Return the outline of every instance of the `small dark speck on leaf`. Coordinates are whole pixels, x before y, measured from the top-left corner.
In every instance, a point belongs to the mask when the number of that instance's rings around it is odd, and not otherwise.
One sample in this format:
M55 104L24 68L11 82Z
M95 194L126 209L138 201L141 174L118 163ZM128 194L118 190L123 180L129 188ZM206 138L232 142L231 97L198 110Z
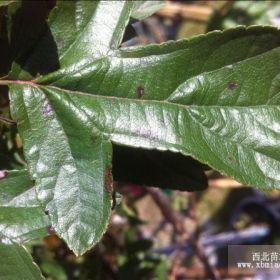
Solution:
M47 229L48 234L52 235L56 233L55 229L51 226L50 225Z
M238 84L234 81L230 81L228 84L228 88L229 90L233 90L236 89L237 85Z
M46 210L43 212L47 215L50 213L48 212L50 211Z
M45 101L43 105L43 114L46 118L47 117L53 112L53 109L50 103L46 100Z
M0 194L0 198L4 200L8 199L8 195L6 194Z
M236 159L234 157L230 155L228 158L230 161L234 161Z
M138 86L137 89L137 95L140 100L144 95L145 94L144 87L142 86Z
M8 171L6 170L0 170L0 180L3 179L8 176Z

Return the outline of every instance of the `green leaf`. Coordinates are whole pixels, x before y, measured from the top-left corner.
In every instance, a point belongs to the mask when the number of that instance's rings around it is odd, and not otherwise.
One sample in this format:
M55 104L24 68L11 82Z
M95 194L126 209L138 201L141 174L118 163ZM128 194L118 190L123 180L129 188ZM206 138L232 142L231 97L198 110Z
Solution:
M35 263L33 262L32 258L29 254L24 247L14 243L8 244L0 244L0 264L1 262L0 271L0 279L11 280L40 280L45 279L41 274L39 269Z
M111 190L112 186L111 169L111 143L99 133L98 128L93 128L90 123L86 124L88 116L82 111L78 114L64 111L57 111L49 101L48 97L41 88L26 87L23 94L18 94L18 90L23 90L22 86L15 85L11 87L11 94L15 93L13 100L18 120L23 120L19 127L24 141L26 159L29 163L30 172L36 181L36 185L38 197L44 204L46 209L49 213L52 223L58 234L66 240L75 253L81 254L101 238L107 225L111 210ZM24 106L16 106L23 103Z
M33 185L26 170L19 171L9 171L6 178L0 180L0 230L2 238L0 241L5 243L12 241L21 243L34 238L43 238L47 233L47 229L49 225L49 219L44 213L36 196L35 189L31 186Z
M80 66L87 62L89 56L93 59L109 54L111 50L117 48L120 43L130 16L133 5L133 1L61 1L57 0L57 5L53 10L46 23L45 19L48 11L44 1L22 2L22 6L12 15L13 25L11 29L12 49L14 50L15 62L12 70L11 77L27 80L39 73L44 74L58 68L62 71L69 71L73 66L77 67L77 60ZM32 49L32 55L28 54Z
M61 265L54 260L43 260L40 266L43 272L45 273L50 277L52 277L52 279L61 280L67 280L68 278L66 273Z
M32 88L28 94L18 95L18 100L14 99L17 112L17 119L23 118L27 123L23 124L20 128L25 147L26 155L32 177L36 182L38 196L48 211L53 225L60 236L64 238L76 254L82 254L100 240L107 226L111 210L111 190L112 186L111 157L111 143L99 133L96 127L94 134L90 126L84 127L84 120L78 120L74 115L74 123L71 123L73 116L69 115L70 119L66 120L51 109L52 105L48 101L44 95L37 94ZM114 2L92 2L88 1L74 2L59 1L57 7L50 16L49 25L52 32L50 33L43 21L44 14L44 6L40 6L42 18L36 21L42 25L36 26L36 34L43 34L41 41L36 42L37 46L33 51L30 59L25 56L30 44L26 43L16 57L12 74L18 78L30 78L29 72L34 74L38 70L43 72L57 64L56 60L59 56L61 68L71 67L76 63L76 59L84 60L88 56L95 57L107 54L111 47L116 48L120 42L124 32L124 28L128 21L132 4L124 1ZM16 27L12 28L16 32L30 34L21 23L28 20L24 6L16 12L17 16ZM49 53L52 49L53 37L58 42L56 55L51 55L50 59L40 58L44 47L48 48ZM41 132L32 141L29 137L30 128ZM37 114L30 115L29 111L36 102ZM74 129L81 134L77 137L72 137ZM10 92L16 91L22 87L15 86ZM25 107L17 106L17 102L27 105ZM73 61L72 51L78 54ZM24 63L23 69L17 66ZM107 30L99 29L100 25ZM108 14L113 15L108 20ZM47 165L51 162L51 168ZM90 46L94 44L94 49Z
M59 1L57 6L50 15L47 22L42 19L42 31L32 33L32 26L28 25L29 30L22 24L12 30L25 34L39 34L34 45L30 39L17 54L11 75L10 88L11 108L22 138L30 175L35 180L38 197L49 213L52 223L59 235L63 237L76 254L81 254L91 247L100 239L106 228L110 214L112 179L111 169L112 153L112 144L131 147L176 152L192 157L246 184L267 188L279 188L280 156L278 145L280 134L279 102L280 38L279 30L269 27L238 28L224 32L213 32L193 39L148 46L123 49L118 48L126 25L133 10L132 2L118 1L111 2Z
M278 18L280 14L280 6L279 1L245 1L239 0L234 2L229 11L225 14L219 13L215 13L211 19L208 26L208 30L213 30L231 28L235 27L239 25L275 25L279 26L279 22Z
M0 186L1 190L0 195L0 204L1 206L10 205L14 205L14 206L18 204L18 203L14 201L19 201L18 198L21 197L25 196L24 200L23 198L23 203L27 197L29 201L30 203L31 199L32 196L26 195L26 194L31 188L33 184L31 180L30 179L28 172L25 170L19 170L15 171L14 170L10 171L3 171L5 175L4 175L2 179L0 179ZM36 207L38 205L38 201L34 201L32 204Z
M131 16L132 17L136 19L141 20L151 15L157 11L162 7L165 5L165 1L134 1L134 7Z

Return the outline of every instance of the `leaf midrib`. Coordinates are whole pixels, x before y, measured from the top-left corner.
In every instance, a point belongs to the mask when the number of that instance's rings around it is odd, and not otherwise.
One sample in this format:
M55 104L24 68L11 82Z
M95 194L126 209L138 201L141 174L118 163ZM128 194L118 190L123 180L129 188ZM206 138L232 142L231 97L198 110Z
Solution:
M63 91L70 94L77 95L92 97L99 99L124 100L130 101L133 102L145 103L149 103L149 102L163 105L166 104L171 105L178 106L185 109L188 108L209 108L207 107L216 108L227 108L240 109L249 108L276 107L280 107L280 105L271 105L264 103L266 104L252 105L200 105L187 105L174 102L168 102L167 100L145 99L141 99L126 97L120 97L104 95L98 95L79 91L75 91L67 89L65 89L55 86L42 85L38 85L39 87L46 88Z
M106 54L100 55L99 57L88 63L82 64L79 68L75 68L75 71L69 73L73 74L72 75L77 73L95 63L100 60L107 59L110 61L114 58L119 59L139 59L145 57L150 57L152 56L159 57L177 53L178 52L189 51L191 46L195 41L199 41L201 38L213 36L229 32L231 30L218 31L220 30L216 30L205 34L198 35L190 39L171 40L160 44L150 44L146 46L139 46L115 49L109 48ZM241 58L233 63L225 64L219 67L215 67L212 69L207 71L199 72L199 74L194 74L187 78L187 80L195 77L199 75L203 75L208 73L216 71L225 67L232 66L236 65L245 61L249 61L256 58L260 57L270 52L275 50L280 49L280 47L276 47L271 49L250 57L248 57L241 59ZM55 83L64 77L59 77L67 68L62 68L50 73L43 76L36 77L34 81L38 81L43 80L44 83L48 82L48 77L52 78L53 76L58 75L58 78L50 83L50 85ZM163 46L169 47L168 46L184 44L185 43L187 44L182 48L173 50L171 49L164 53L160 53L150 54L146 55L145 52L156 47L159 49ZM245 27L241 26L239 30L253 30L256 26L249 27ZM132 54L141 51L141 56L125 56L125 54ZM236 39L234 38L226 42L227 43ZM165 99L169 99L173 92ZM204 67L204 64L201 65L201 71ZM216 49L209 55L211 56L216 50ZM271 30L277 30L279 29L273 28ZM179 84L175 90L180 86Z
M174 102L168 102L168 100L145 99L141 99L126 97L103 95L98 95L85 92L71 90L49 85L44 85L36 84L33 82L18 80L0 80L0 85L17 85L30 86L36 88L45 89L43 88L57 90L74 95L78 95L92 97L99 99L123 100L134 102L145 103L154 103L163 105L164 104L171 105L175 105L185 109L188 108L223 108L242 109L249 108L247 109L256 108L263 108L270 107L275 108L280 107L280 105L271 104L271 105L266 103L262 104L252 105L199 105L195 104L187 105Z
M212 131L196 119L194 119L190 112L186 109L205 108L210 108L208 107L221 109L225 108L245 110L257 109L261 108L261 109L270 107L271 108L280 108L280 105L271 105L263 104L265 105L242 106L221 106L217 105L213 106L205 105L185 105L176 103L172 103L164 101L154 100L145 100L133 99L125 97L121 97L103 96L90 94L81 92L77 92L69 90L65 90L57 87L51 86L43 86L47 88L51 88L69 93L90 97L101 98L105 99L118 100L119 102L123 99L133 102L139 102L140 104L147 103L154 103L162 105L165 104L176 107L180 107L188 111L188 115L198 123L203 129L207 129L211 133L217 137L224 139L227 139L227 141L240 146L246 149L253 151L266 157L271 158L279 162L279 159L276 158L259 151L252 147L248 146L243 143L235 142L230 138L219 134ZM105 130L100 130L100 128L97 128L95 123L95 128L99 130L103 134L109 135ZM125 134L123 133L117 133L120 134Z

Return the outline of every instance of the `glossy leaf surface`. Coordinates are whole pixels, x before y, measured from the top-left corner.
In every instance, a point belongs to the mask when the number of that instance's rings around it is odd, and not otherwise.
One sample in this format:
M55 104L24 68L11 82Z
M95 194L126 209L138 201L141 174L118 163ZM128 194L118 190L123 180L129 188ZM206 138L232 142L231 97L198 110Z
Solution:
M36 44L25 43L23 49L17 53L11 76L10 87L11 109L23 139L26 158L31 176L35 180L38 197L49 213L52 223L59 235L63 237L76 254L82 254L100 239L106 228L110 214L112 181L112 143L123 146L175 152L190 156L246 184L267 188L280 188L280 156L278 146L280 135L279 86L280 31L271 27L238 28L222 32L214 32L188 40L123 49L119 47L125 27L133 10L132 2L118 1L91 2L87 1L73 2L60 0L46 22L42 19L41 29L37 27ZM26 32L23 24L13 31ZM19 10L16 17L24 19Z

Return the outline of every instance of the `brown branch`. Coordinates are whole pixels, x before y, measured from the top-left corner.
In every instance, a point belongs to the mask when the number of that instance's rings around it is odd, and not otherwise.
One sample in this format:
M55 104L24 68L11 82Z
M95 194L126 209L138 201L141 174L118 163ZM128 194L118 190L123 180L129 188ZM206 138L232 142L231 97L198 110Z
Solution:
M16 124L16 121L13 120L5 117L4 116L0 116L0 121L2 121L4 123L12 125Z
M202 246L199 244L198 240L192 237L187 231L183 225L183 219L181 215L172 208L170 207L168 198L159 189L152 187L148 187L147 190L158 206L164 218L172 224L177 234L185 236L188 240L189 244L203 265L206 273L210 279L215 280L221 280L216 269L210 265L210 264Z
M178 212L174 211L169 205L169 200L167 196L162 193L159 189L152 187L147 187L147 191L151 196L159 208L162 214L166 220L172 224L177 234L181 235L186 233L180 216Z
M162 25L160 23L158 18L156 17L148 17L148 18L144 20L145 23L151 33L156 40L157 43L161 43L166 41L167 40L165 35L164 32Z
M159 16L173 18L179 15L181 17L184 19L190 19L199 21L206 22L208 21L213 12L213 10L211 7L195 5L187 5L175 3L169 3L167 2L157 13Z
M219 13L221 16L225 16L228 12L234 2L229 0L230 1L221 1L218 6L217 6L215 1L207 3L209 5L203 5L175 3L167 2L157 13L159 16L171 18L175 18L179 16L183 19L187 19L196 21L207 22L215 12Z
M208 182L209 187L222 188L236 188L244 186L240 183L230 178L218 178L216 179L209 179Z

